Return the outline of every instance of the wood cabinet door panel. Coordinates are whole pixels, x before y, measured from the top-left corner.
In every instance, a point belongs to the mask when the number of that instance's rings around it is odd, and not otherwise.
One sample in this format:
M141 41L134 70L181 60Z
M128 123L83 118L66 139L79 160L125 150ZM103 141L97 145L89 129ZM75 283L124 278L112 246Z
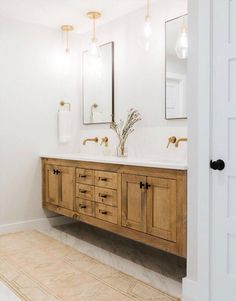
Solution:
M147 232L152 235L171 241L176 242L176 234L177 212L177 199L176 180L169 179L153 178L148 177L147 181L150 186L147 191Z
M75 190L75 168L71 167L61 167L61 166L57 168L59 171L58 177L59 187L59 206L60 206L67 209L73 210L74 206Z
M146 191L144 187L140 189L140 183L146 184L146 176L140 176L124 174L122 176L122 226L124 226L139 231L146 232Z
M46 165L45 168L45 202L52 203L50 204L58 205L59 199L59 195L58 178L56 174L54 172L56 169L57 168L53 165Z

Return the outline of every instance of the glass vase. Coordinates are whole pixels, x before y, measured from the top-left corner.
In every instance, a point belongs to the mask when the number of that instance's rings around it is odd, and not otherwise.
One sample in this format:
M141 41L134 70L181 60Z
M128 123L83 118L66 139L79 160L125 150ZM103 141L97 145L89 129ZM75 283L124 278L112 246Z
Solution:
M118 146L117 147L117 156L120 157L127 157L128 155L128 149L125 145L125 142L120 142Z

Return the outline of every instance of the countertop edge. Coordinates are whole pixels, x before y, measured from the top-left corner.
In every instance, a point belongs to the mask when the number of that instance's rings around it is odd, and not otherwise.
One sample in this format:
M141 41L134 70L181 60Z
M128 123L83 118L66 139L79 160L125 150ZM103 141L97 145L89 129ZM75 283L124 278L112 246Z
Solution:
M115 161L115 157L108 157L100 158L92 157L90 158L81 156L76 158L75 156L55 154L49 155L51 154L43 154L39 156L42 159L54 159L59 160L78 161L91 162L109 164L125 165L132 166L143 167L156 168L167 169L178 170L187 171L188 169L187 163L178 163L180 164L173 162L156 162L151 160L147 161L140 162L138 158L132 159L134 160L129 160L129 158L126 158L122 159L118 158Z

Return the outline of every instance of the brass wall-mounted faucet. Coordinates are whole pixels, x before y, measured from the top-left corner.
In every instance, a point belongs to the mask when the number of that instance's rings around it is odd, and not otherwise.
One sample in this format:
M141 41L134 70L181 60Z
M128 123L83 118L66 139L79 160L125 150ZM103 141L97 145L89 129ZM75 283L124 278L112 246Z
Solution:
M189 140L186 138L182 138L178 139L175 143L175 147L178 148L181 141L182 142L186 142Z
M94 137L96 138L90 138L86 139L83 141L83 145L86 145L87 142L93 142L98 143L99 140L98 137Z

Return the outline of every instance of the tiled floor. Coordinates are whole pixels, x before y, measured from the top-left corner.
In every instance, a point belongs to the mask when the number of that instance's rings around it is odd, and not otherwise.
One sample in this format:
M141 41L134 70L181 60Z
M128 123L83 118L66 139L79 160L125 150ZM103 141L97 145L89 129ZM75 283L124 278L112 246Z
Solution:
M0 236L0 279L6 283L19 295L21 300L44 301L108 301L112 300L117 301L145 300L166 301L173 301L177 299L159 291L135 279L77 251L76 248L72 248L37 231L30 231ZM61 230L55 229L50 229L50 234L54 236L59 236L71 244L79 243L79 239L67 234ZM62 227L75 231L77 225L66 227Z
M55 228L45 229L45 233L57 239L98 260L118 270L134 277L174 296L181 297L182 289L182 279L186 274L186 260L130 240L97 228L81 223L76 223Z

